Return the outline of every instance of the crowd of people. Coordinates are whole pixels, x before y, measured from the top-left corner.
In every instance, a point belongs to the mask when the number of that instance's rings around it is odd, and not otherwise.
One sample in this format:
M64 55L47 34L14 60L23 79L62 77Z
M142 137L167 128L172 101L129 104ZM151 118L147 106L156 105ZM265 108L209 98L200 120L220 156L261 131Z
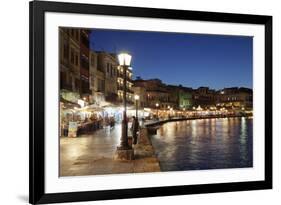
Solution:
M101 115L97 115L93 114L93 115L86 117L82 120L79 116L66 116L61 122L61 136L63 136L67 137L68 135L69 127L69 123L72 122L76 122L77 124L77 132L76 136L78 136L82 134L89 134L94 132L100 129L113 129L116 123L114 116L109 116L107 115L103 117ZM133 144L137 144L137 140L139 132L140 126L141 126L139 120L134 116L128 119L128 120L130 127L129 127L132 137L132 142ZM144 119L140 119L141 123L143 123Z
M85 134L96 131L97 130L108 127L113 128L115 124L115 120L113 116L109 116L107 115L104 117L100 116L102 115L93 114L89 116L84 118L85 119L81 119L81 116L77 115L67 115L62 119L61 124L61 135L64 136L68 136L69 121L70 122L77 122L77 135Z
M87 116L83 119L81 119L81 116L77 115L72 115L68 114L62 118L61 123L61 136L68 136L69 123L72 122L76 122L77 124L77 136L81 135L82 134L87 134L95 131L101 129L111 129L115 127L116 121L114 117L114 116L105 115L104 118L102 115L94 114ZM128 121L131 127L130 126L130 130L131 132L133 137L136 137L138 131L140 126L140 124L138 120L135 116L128 118ZM141 120L141 123L143 123L143 120Z

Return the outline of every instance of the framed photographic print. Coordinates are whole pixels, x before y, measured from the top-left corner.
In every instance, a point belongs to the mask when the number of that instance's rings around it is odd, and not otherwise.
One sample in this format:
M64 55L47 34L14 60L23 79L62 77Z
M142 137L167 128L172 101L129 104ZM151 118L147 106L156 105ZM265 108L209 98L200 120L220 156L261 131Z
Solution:
M160 9L33 1L30 5L30 203L34 204L130 198L265 189L272 188L272 16Z

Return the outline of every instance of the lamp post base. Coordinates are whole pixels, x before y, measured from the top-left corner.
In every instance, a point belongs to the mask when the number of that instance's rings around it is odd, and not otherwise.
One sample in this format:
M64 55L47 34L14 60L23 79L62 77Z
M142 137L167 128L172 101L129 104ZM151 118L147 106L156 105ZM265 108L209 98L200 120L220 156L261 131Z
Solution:
M122 147L120 146L119 148L118 146L114 156L114 160L126 161L130 160L134 160L134 151L132 147Z

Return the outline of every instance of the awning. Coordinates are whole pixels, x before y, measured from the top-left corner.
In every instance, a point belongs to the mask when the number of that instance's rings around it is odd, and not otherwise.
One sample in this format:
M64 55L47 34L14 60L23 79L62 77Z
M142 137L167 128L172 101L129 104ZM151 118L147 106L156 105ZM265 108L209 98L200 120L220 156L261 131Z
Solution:
M81 106L77 103L72 102L65 99L61 97L60 98L60 102L63 103L64 107L64 108L69 109L74 109L74 107L81 108Z
M86 105L83 109L82 107L82 110L97 111L103 111L103 108L94 104L92 104L87 106Z

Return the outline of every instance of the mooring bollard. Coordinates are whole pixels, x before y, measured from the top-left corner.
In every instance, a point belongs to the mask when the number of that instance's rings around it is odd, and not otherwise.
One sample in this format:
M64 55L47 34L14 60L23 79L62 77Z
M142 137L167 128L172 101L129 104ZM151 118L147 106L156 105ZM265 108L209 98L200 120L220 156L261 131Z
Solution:
M138 139L138 144L145 145L151 145L151 142L148 136L148 128L143 127L142 129L141 127L139 132Z

